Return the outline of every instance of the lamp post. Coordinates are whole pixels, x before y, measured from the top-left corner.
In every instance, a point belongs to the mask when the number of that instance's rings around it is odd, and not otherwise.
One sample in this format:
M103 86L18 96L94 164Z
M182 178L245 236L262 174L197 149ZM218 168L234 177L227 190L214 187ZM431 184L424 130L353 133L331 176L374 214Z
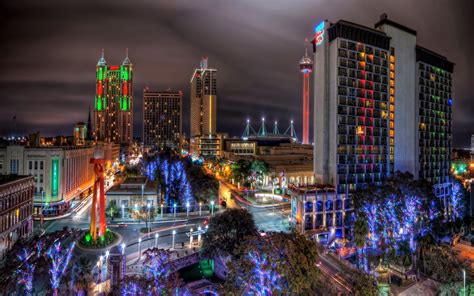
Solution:
M173 230L172 233L172 249L176 248L175 247L175 240L176 230Z
M214 203L215 203L213 199L211 202L211 216L213 216L214 210Z
M155 248L157 248L158 244L159 233L156 233L155 236Z
M122 215L122 220L124 220L124 215L125 217L124 212L125 205L123 204L121 205Z
M123 243L121 245L122 250L122 254L125 254L125 251L126 245L127 244Z
M190 250L192 248L193 240L193 228L191 228L190 231Z
M160 214L160 218L163 219L163 204L160 205L161 209Z
M102 280L102 271L103 261L104 257L101 255L100 254L99 261L99 281L101 284Z
M202 229L200 225L198 228L198 244L200 244L201 240L201 231Z
M176 209L177 207L176 202L173 206L174 210L173 208L174 213L173 216L175 220L176 217Z
M466 295L466 273L465 269L462 270L463 274L463 280L464 292L464 296Z
M142 240L143 239L139 238L138 243L138 254L139 252L138 260L140 260L141 256L141 244Z
M150 210L151 206L150 203L147 203L147 222L148 238L150 233L150 228L151 228L149 224L150 221L148 220L151 220L150 215Z
M201 212L202 206L202 202L199 202L199 216L201 216L202 210Z
M189 209L190 203L188 202L186 202L187 217L188 219L189 215Z

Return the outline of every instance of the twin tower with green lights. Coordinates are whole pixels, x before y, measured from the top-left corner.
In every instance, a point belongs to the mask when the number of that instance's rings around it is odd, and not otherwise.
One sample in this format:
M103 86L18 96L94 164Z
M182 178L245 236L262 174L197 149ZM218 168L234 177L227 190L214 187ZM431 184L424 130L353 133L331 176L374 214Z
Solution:
M127 145L131 143L133 139L133 89L132 85L133 79L133 66L128 56L128 49L125 58L120 66L108 66L104 56L104 52L102 49L102 55L97 64L96 69L96 93L94 101L94 139L99 142L116 143L116 144Z

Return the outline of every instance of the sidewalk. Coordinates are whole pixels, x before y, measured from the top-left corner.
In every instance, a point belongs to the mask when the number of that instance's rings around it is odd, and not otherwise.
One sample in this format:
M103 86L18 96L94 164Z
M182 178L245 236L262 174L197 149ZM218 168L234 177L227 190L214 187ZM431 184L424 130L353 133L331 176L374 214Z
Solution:
M199 216L199 211L193 212L189 212L189 215L185 212L176 213L176 217L175 215L169 213L163 214L163 219L159 213L153 220L148 221L150 223L155 223L178 222L184 222L188 220L197 219L201 219L210 218L212 212L207 210L205 211L203 210ZM130 217L122 219L121 217L112 219L108 218L108 224L112 225L120 223L135 224L146 224L146 221L140 220L142 221L136 221L138 220ZM222 211L222 209L218 210L214 210L214 215Z

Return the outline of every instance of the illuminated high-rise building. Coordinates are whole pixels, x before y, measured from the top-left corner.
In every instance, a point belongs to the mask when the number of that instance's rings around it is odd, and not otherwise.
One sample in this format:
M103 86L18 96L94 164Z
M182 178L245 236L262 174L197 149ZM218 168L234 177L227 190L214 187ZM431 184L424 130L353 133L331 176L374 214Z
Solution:
M217 135L216 126L217 98L217 70L208 68L208 62L207 58L201 58L200 68L195 70L191 79L191 116L190 121L191 125L190 138L190 148L192 153L196 155L219 155L221 150L222 137Z
M191 128L190 137L192 138L196 136L211 135L216 135L216 117L217 95L216 91L217 89L216 85L217 81L217 70L208 68L208 62L207 58L202 58L200 65L200 68L195 69L191 81Z
M324 21L315 27L314 50L314 113L315 145L314 166L316 178L321 183L334 185L338 194L347 193L371 183L379 184L396 171L409 172L417 179L426 179L433 183L436 195L442 197L449 194L451 185L449 176L451 141L451 104L453 63L442 56L416 44L417 32L392 21L384 13L374 29L341 20L335 23Z
M310 90L309 76L313 70L313 64L312 60L308 56L306 48L305 56L301 59L299 64L300 66L300 71L303 75L303 135L303 139L302 144L310 144L309 137L309 121L310 109L309 111L310 106L309 102Z
M94 102L94 137L96 141L116 143L122 145L127 145L131 143L133 139L133 89L132 85L133 77L133 67L128 57L128 49L127 54L121 65L108 66L103 53L96 66L96 94Z
M151 91L147 88L145 88L143 96L143 139L145 147L154 148L168 148L179 149L180 147L182 131L182 91Z

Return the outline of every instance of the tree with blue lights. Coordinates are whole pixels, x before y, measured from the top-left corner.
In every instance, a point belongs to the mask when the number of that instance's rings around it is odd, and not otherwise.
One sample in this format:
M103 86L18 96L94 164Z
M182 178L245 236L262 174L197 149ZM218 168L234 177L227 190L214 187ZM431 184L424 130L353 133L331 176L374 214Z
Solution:
M191 185L187 177L187 173L184 166L183 161L179 156L168 153L162 153L142 160L142 173L148 177L152 181L156 180L160 184L162 193L167 206L171 206L175 204L181 205L185 205L189 203L191 207L195 206L196 201L192 194Z
M72 253L75 246L75 242L71 243L70 247L63 250L61 246L61 242L56 242L48 249L47 254L48 258L51 260L51 266L49 270L50 277L50 281L53 289L53 295L58 295L58 290L60 283L62 277L66 271L70 260L72 257Z
M385 257L389 254L403 255L399 247L406 244L399 245L403 241L408 242L411 252L416 251L416 238L427 233L433 232L433 226L442 219L442 208L440 200L435 197L431 184L423 180L414 180L411 174L398 172L393 176L384 182L381 186L371 185L364 189L354 192L354 201L356 221L361 220L366 221L368 228L368 237L367 244L372 248L382 251Z
M454 181L453 184L451 194L449 195L448 206L448 217L450 221L455 221L464 217L465 213L465 205L466 199L465 195L466 195L464 187L460 183L459 181Z
M172 253L166 250L155 248L149 249L144 252L145 258L143 265L143 272L145 275L146 279L153 283L152 288L153 292L160 294L164 292L169 291L179 286L179 282L178 278L174 272L173 273L174 268L172 265Z
M24 286L25 291L25 295L32 295L33 289L33 278L35 270L35 263L30 261L30 256L32 256L31 252L24 248L23 248L17 256L18 259L21 264L16 271L17 279L17 283Z

